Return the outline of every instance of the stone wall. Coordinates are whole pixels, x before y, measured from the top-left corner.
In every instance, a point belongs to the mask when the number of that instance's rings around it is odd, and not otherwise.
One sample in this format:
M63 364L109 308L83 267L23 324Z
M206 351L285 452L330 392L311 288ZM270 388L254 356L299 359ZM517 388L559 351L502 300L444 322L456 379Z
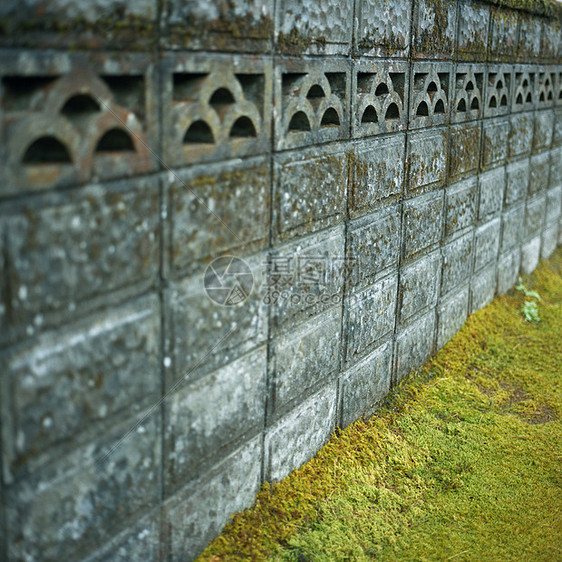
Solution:
M251 504L261 482L279 480L316 453L334 429L373 411L393 385L453 337L468 315L514 284L520 271L529 272L562 241L562 38L559 18L539 3L536 14L480 2L437 0L184 0L4 1L0 7L0 365L2 470L0 560L189 560L219 532L230 514ZM221 274L235 293L219 289L210 264Z

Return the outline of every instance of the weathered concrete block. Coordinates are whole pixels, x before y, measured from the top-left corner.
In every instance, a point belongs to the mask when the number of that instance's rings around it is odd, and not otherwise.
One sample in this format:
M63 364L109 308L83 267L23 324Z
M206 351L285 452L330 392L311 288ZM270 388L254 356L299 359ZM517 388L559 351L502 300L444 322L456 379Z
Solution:
M403 223L404 257L407 259L414 257L422 251L432 247L440 242L443 230L443 223L444 193L441 191L426 194L407 201L403 205Z
M229 456L206 476L204 481L192 483L167 501L162 509L165 527L168 531L168 559L176 562L194 559L204 548L219 533L231 514L243 510L251 505L260 486L262 454L261 436L258 436Z
M492 263L473 276L471 282L471 305L470 312L473 313L490 303L493 299L495 294L497 282L496 275L496 263Z
M524 274L530 274L537 266L540 258L541 236L539 235L522 245L521 250L521 272Z
M407 63L402 62L363 60L355 63L353 69L352 98L352 134L355 138L405 130L408 124L407 110L409 89L409 69Z
M112 56L111 64L107 64L107 53L72 54L19 51L15 53L7 50L0 54L0 66L3 76L2 128L5 147L5 161L0 171L0 196L12 195L93 181L112 179L147 173L156 170L158 160L149 148L158 146L157 82L155 60L148 54L124 54Z
M274 339L271 345L270 376L272 383L272 398L271 411L276 415L297 397L301 398L309 392L322 381L333 380L339 370L340 362L340 345L342 340L341 327L341 304L336 306L296 328L287 334Z
M498 260L497 285L498 294L504 294L514 286L517 280L519 272L521 253L519 248L516 248L500 256Z
M534 130L532 148L534 153L550 148L552 141L553 134L554 116L553 110L542 110L536 112L535 117Z
M30 335L54 314L72 314L79 304L119 289L138 292L152 283L158 274L159 242L159 212L157 183L153 178L147 177L116 183L90 186L80 190L53 194L22 201L11 209L10 216L5 220L7 240L7 252L10 262L8 277L11 288L10 308L13 321Z
M412 42L413 56L421 58L451 58L455 46L457 22L457 3L449 0L422 0L414 4L413 19L413 38Z
M6 514L8 558L16 560L47 560L80 559L97 548L103 542L127 528L135 518L157 506L160 499L161 447L159 414L154 414L149 410L141 415L113 426L86 445L56 460L34 475L11 485L5 492L8 507Z
M168 387L183 378L187 383L229 362L265 341L267 330L267 307L265 303L265 290L267 263L267 254L263 253L244 259L253 275L253 288L247 298L235 304L222 306L210 299L205 290L203 274L189 277L179 283L171 283L164 295L165 311L165 355L166 379Z
M449 105L452 67L451 63L426 63L417 62L413 64L410 81L410 116L409 125L411 129L445 124L449 122L450 109Z
M374 348L381 339L393 333L395 325L397 290L397 274L392 274L361 291L349 296L345 310L345 360L347 364L356 363L358 359Z
M555 87L554 91L555 105L560 107L562 104L562 72L558 68L555 74ZM555 127L555 136L558 140L557 144L560 144L560 138L561 134L558 128ZM558 108L555 112L555 118L559 123L561 118L561 112Z
M562 211L562 185L558 185L557 187L554 187L547 191L546 215L545 220L546 223L551 223L555 221L559 218Z
M117 413L122 411L137 412L155 402L160 394L160 313L157 297L149 297L86 319L55 332L49 332L4 355L4 372L0 382L3 417L2 437L5 478L8 482L20 471L30 472L39 463L60 458L61 453L73 445L93 438L111 423Z
M400 255L400 248L401 244L400 237L401 222L400 209L397 205L366 216L349 223L348 230L347 252L350 259L350 287L354 290L370 285L387 271L397 268Z
M497 213L501 210L506 182L506 175L504 166L482 174L478 178L480 192L478 218L482 220L489 216Z
M497 118L486 121L483 125L482 158L481 163L482 169L487 169L499 166L504 164L507 154L507 143L510 126L508 118Z
M552 143L553 147L562 145L562 107L558 107L560 108L555 109L555 120L553 137L553 141ZM561 84L559 87L559 92L557 100L557 104L562 104L562 94L561 96L562 89L562 76L559 80L559 84Z
M524 12L519 12L519 18L520 24L517 57L519 61L527 61L539 57L541 43L542 21L540 17Z
M264 445L264 463L266 479L272 481L279 481L312 457L320 448L328 438L335 425L336 401L336 383L328 385L305 401L283 418L277 422L266 431Z
M437 300L439 294L441 266L442 261L440 252L437 251L422 258L416 262L402 269L399 281L399 321L402 326L414 315L427 307L433 307Z
M342 302L345 267L352 267L346 262L345 249L344 227L341 225L282 246L272 251L270 261L269 284L266 291L265 302L271 305L270 328L275 334L285 329L291 330L294 325ZM356 254L350 254L354 259Z
M430 356L433 350L435 335L435 311L431 310L423 316L412 323L401 331L397 337L395 349L395 364L394 383L398 382L412 370L422 365Z
M528 158L515 162L507 164L506 169L506 181L505 198L504 203L506 207L514 204L526 197L529 182L530 172L530 162Z
M237 442L253 436L263 427L265 416L266 386L266 346L261 347L208 375L182 387L172 394L167 396L164 403L165 411L165 432L164 440L165 452L164 483L167 496L182 482L197 473L203 463L208 463L222 448L235 446Z
M531 156L530 163L530 177L528 187L528 195L533 196L539 193L543 193L548 189L549 185L550 157L549 152L544 152L542 153Z
M314 0L304 3L297 0L281 0L276 3L276 47L280 53L290 55L300 55L305 53L330 55L337 54L350 54L353 18L353 4L336 0Z
M514 207L503 213L502 218L501 253L503 254L508 250L518 245L523 236L525 220L525 207L524 202Z
M473 225L475 220L477 204L477 178L469 178L446 188L446 213L445 236L450 237L455 233Z
M421 131L407 134L407 157L406 161L407 171L407 178L406 189L409 196L427 191L444 184L447 164L447 128L440 128L429 131Z
M383 56L404 58L408 56L410 44L410 32L412 5L408 0L398 0L388 3L384 0L364 0L355 4L355 31L356 53L379 57Z
M351 72L349 60L340 59L320 60L284 59L276 65L275 75L274 96L275 101L274 110L275 149L280 150L336 140L349 139L349 123Z
M546 195L541 195L527 201L526 207L524 236L528 239L538 234L542 229L544 222L546 207Z
M541 257L546 259L546 258L550 257L556 248L558 242L558 238L559 226L558 221L555 222L547 226L544 230L542 234Z
M4 240L5 238L3 230L3 221L0 221L0 295L6 295L8 274L7 273L7 265L4 257L5 253L4 246ZM0 299L0 344L7 340L9 335L9 331L7 309L5 299Z
M185 171L168 175L166 190L167 194L166 217L168 224L166 262L166 276L176 277L201 272L213 258L226 252L246 254L261 250L267 244L269 235L270 182L269 159L257 158L242 162L234 161L212 167L208 165L192 167Z
M536 89L535 74L535 67L530 65L516 65L514 68L514 88L512 98L511 112L527 111L535 108Z
M556 88L556 80L555 67L550 67L542 66L537 68L537 108L540 109L550 108L554 106L554 99Z
M540 52L540 59L547 61L556 61L560 40L561 26L559 21L555 18L551 18L543 20L542 25L541 43Z
M454 100L452 105L451 122L456 123L480 119L483 114L484 86L484 76L485 66L481 64L457 64L454 71L455 82L454 83Z
M272 75L271 60L265 57L225 56L224 55L167 54L162 64L162 116L165 133L163 137L163 154L167 166L177 167L189 164L265 153L270 150Z
M510 129L508 139L508 154L510 160L518 159L531 153L534 125L534 112L524 112L514 114L510 116Z
M504 60L509 61L514 60L517 50L518 28L518 13L517 11L491 5L491 18L489 38L489 59L493 61Z
M346 206L346 200L348 169L348 160L344 145L330 148L318 147L279 154L274 156L273 233L276 240L286 240L301 234L333 226L342 221ZM264 216L268 213L264 210Z
M467 60L484 60L486 55L488 40L488 34L490 15L490 6L476 2L472 0L462 0L458 6L459 16L457 35L457 43L456 54L460 59Z
M194 2L186 2L182 0L165 0L162 5L161 24L162 35L161 42L168 49L185 49L226 51L265 52L271 49L271 40L274 29L274 0L234 0L228 3Z
M348 207L351 218L356 218L383 206L393 203L402 192L404 181L404 158L398 155L404 155L405 145L405 135L400 133L393 136L381 138L374 138L354 144L349 157L349 172L350 182L348 186Z
M550 187L553 187L562 184L562 148L561 146L551 149L550 154Z
M472 260L474 244L473 239L473 231L468 233L454 240L443 247L443 262L441 282L441 295L445 295L456 289L461 285L468 282L472 269Z
M480 155L481 125L480 121L469 124L450 127L449 164L449 180L454 181L477 173L478 169Z
M469 294L468 286L454 294L448 299L440 304L438 311L437 349L440 349L460 330L467 318Z
M476 229L475 234L474 271L478 271L491 262L495 263L499 249L501 220L497 218L483 225Z
M511 65L488 65L486 68L486 85L485 92L484 117L494 117L508 114L511 106L512 76Z
M372 415L389 391L392 375L393 357L392 342L386 342L356 365L343 374L341 380L341 426L345 427L360 417Z

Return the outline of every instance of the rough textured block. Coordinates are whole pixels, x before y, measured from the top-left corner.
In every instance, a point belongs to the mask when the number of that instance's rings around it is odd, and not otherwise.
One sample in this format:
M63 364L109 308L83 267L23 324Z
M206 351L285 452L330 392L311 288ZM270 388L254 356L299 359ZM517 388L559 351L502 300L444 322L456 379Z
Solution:
M561 212L562 200L562 185L558 185L557 187L554 187L547 191L547 197L546 212L545 223L551 223L555 221L559 218Z
M513 60L516 54L517 49L518 27L518 11L492 6L491 9L491 18L489 38L489 56L490 60Z
M508 114L511 106L511 94L512 74L510 65L490 65L486 67L486 80L484 114L485 117L494 117Z
M413 56L423 58L448 58L452 56L455 45L457 21L457 2L449 0L421 0L414 5L413 22Z
M410 113L409 128L418 128L446 124L449 120L450 107L449 107L452 65L448 63L428 63L415 62L412 67L410 82Z
M441 265L442 261L440 252L437 251L402 269L399 281L399 320L402 326L414 315L425 308L434 306L439 295Z
M500 230L501 222L498 217L476 229L475 234L475 244L474 271L478 271L491 262L496 262L500 239Z
M505 168L501 167L482 174L478 177L480 192L478 217L481 221L490 215L495 214L501 210L506 180Z
M550 152L550 187L554 187L562 184L562 147L553 148Z
M0 221L0 295L5 295L7 290L7 265L4 256L5 255L4 248L4 240L3 223ZM7 307L4 299L0 299L0 343L8 339L8 326Z
M517 246L523 237L525 218L525 206L523 203L503 213L502 218L501 252L503 254L509 249Z
M159 415L150 415L150 411L142 415L113 426L88 444L46 466L32 478L27 478L4 490L8 508L6 514L9 560L47 560L80 559L97 548L101 543L128 527L134 517L155 507L160 499L160 471L161 460Z
M61 452L76 443L92 439L113 422L116 414L122 411L137 412L155 402L160 394L160 312L157 298L149 297L86 319L55 332L49 332L32 341L5 357L5 369L0 382L3 417L3 450L5 477L8 481L19 470L31 471L38 462L60 458Z
M274 29L273 0L232 0L226 3L208 2L187 2L183 0L165 0L162 4L161 26L162 30L162 43L166 48L191 49L205 49L223 51L263 52L269 50Z
M386 271L397 267L400 255L400 226L401 219L399 206L394 206L382 211L365 216L350 223L348 229L347 251L350 258L350 285L352 289L357 289L371 284Z
M442 191L426 194L407 201L403 206L403 225L404 255L405 259L411 258L440 242L443 229L443 219L444 195Z
M497 118L484 122L483 127L482 157L481 164L483 169L493 168L503 164L507 156L507 143L510 126L508 118Z
M261 437L257 437L228 457L207 476L203 482L194 483L177 494L164 504L163 513L166 528L169 534L169 560L176 562L194 559L212 539L218 535L231 514L243 510L251 505L260 486L262 452Z
M212 259L225 252L240 254L245 254L262 249L268 243L269 231L270 182L269 161L261 158L248 160L243 163L237 161L219 165L212 168L208 165L193 167L184 172L169 174L166 189L168 195L166 212L169 228L167 239L169 244L167 255L168 275L173 277L200 272Z
M477 200L477 178L469 178L446 188L446 215L445 236L449 237L455 233L468 227L474 224L476 214Z
M302 2L298 0L278 0L276 4L276 41L277 49L281 54L298 55L305 53L320 54L349 54L351 45L353 14L353 4L336 0L312 0L308 2Z
M341 302L343 292L344 272L346 266L344 229L342 225L279 247L273 251L270 260L270 280L264 301L271 305L270 329L276 333L285 329L290 330L298 323L319 313Z
M409 69L407 63L400 62L363 60L355 63L353 70L352 99L352 136L356 138L390 132L405 130L408 124L407 111L409 88Z
M346 363L353 364L368 351L372 350L381 339L393 333L395 325L397 290L397 275L393 274L357 293L350 295L346 305L345 312L346 354L345 359Z
M285 59L276 65L274 92L275 103L274 110L275 149L280 150L336 140L349 139L349 120L351 75L349 61L336 59L319 60Z
M555 77L555 91L554 89L555 105L558 106L562 106L562 71L558 68ZM555 127L555 135L554 135L557 140L556 144L560 144L561 133L558 127ZM560 123L562 113L560 109L555 110L556 115L555 119Z
M470 312L473 313L490 303L493 299L495 294L497 282L496 275L496 264L493 263L476 274L472 277L471 286L471 305Z
M341 426L345 427L360 417L372 415L389 391L392 374L392 342L387 342L381 346L344 374L341 379Z
M542 196L527 200L525 219L524 237L528 239L535 236L541 230L544 223L546 204L546 195L540 195Z
M348 201L349 213L352 218L358 217L385 205L392 204L401 193L404 181L404 159L396 156L404 154L405 140L405 134L398 134L390 137L368 139L355 144L349 157L349 172L350 182L348 186L349 199Z
M531 110L535 108L535 99L536 95L535 84L535 77L534 66L528 65L524 66L520 65L514 67L514 71L513 75L514 85L511 111L514 112Z
M508 139L508 152L510 160L521 158L523 156L530 154L532 144L534 125L534 116L533 112L524 112L510 115L510 129Z
M267 261L267 254L259 254L243 260L248 264L253 276L253 289L248 298L230 306L222 306L209 298L204 287L204 275L192 276L179 283L172 283L165 292L164 299L167 312L165 320L165 352L166 382L170 385L182 378L186 381L193 381L201 375L229 362L262 343L266 339L267 323L267 308L264 302Z
M554 114L553 110L542 110L536 112L535 117L533 140L532 146L533 152L538 152L550 148L552 141L553 134Z
M159 233L159 210L157 185L153 178L148 177L119 183L91 186L84 189L30 199L14 210L6 221L7 251L10 262L8 273L11 290L10 306L13 322L26 326L28 336L35 331L32 321L41 326L44 314L72 312L80 302L135 284L145 287L153 282L158 273Z
M408 133L407 140L407 157L406 161L407 171L407 178L406 189L408 195L424 192L443 185L445 178L447 159L447 129L434 129L430 131L422 131L415 133Z
M560 42L561 26L560 21L554 18L549 18L548 20L544 19L542 23L543 25L541 39L540 58L547 61L551 60L555 61L558 53L558 49Z
M557 221L546 227L542 234L541 257L546 259L546 258L550 257L556 248L558 240L559 225Z
M515 284L518 278L521 253L519 248L515 248L509 252L500 256L498 260L498 272L497 289L499 294L503 294L510 290Z
M484 87L484 74L485 66L472 64L457 64L454 70L454 99L452 105L451 118L451 122L456 123L480 119L483 113Z
M537 108L540 109L551 108L554 104L554 98L556 90L556 80L555 67L538 67L537 80Z
M256 434L263 426L265 415L266 385L266 348L263 346L210 374L188 385L184 385L177 391L167 397L165 403L165 456L166 462L164 475L166 495L181 482L196 472L201 464L213 457L224 447L234 445L248 435Z
M537 236L521 246L521 272L524 274L531 274L537 266L540 258L541 236Z
M272 411L276 414L285 406L298 397L302 398L312 388L322 381L333 378L339 369L340 361L340 344L342 340L341 327L341 306L338 305L294 329L289 333L274 339L271 345L271 354L270 363L272 386Z
M481 122L476 122L471 124L452 126L450 130L449 161L449 180L454 181L470 175L477 173L478 169L480 154L481 126Z
M555 109L555 118L553 139L552 146L558 146L562 145L562 107ZM558 103L562 105L562 93L559 93L558 98ZM562 84L562 75L559 80L559 84ZM558 91L562 92L562 88Z
M517 53L518 60L527 61L531 59L537 58L540 52L542 25L542 18L525 12L519 12L520 25L518 46Z
M157 160L149 147L158 147L157 92L155 63L150 56L126 54L112 56L111 64L106 64L107 53L69 54L45 52L6 51L0 54L0 66L3 75L2 124L5 162L0 171L0 196L28 192L147 173L156 169Z
M430 356L433 350L435 326L435 311L432 310L402 330L397 337L395 349L395 383L399 381L413 369L420 367Z
M273 226L275 239L286 240L301 234L332 226L342 221L345 209L348 172L348 159L344 147L339 146L328 149L318 147L275 155L274 159ZM262 214L268 215L265 209ZM247 208L254 207L248 204ZM241 185L242 190L246 185Z
M466 320L468 309L469 291L468 286L457 293L452 295L448 300L442 302L438 309L437 347L437 349L441 349L461 328Z
M484 60L486 55L488 40L488 34L490 15L490 6L470 0L461 0L458 5L459 16L457 35L457 43L456 56L464 60Z
M530 161L526 157L525 159L511 163L506 166L506 183L505 198L504 202L505 206L509 206L525 198L527 194L530 174Z
M445 295L456 289L461 285L468 282L472 269L472 258L474 245L473 238L473 232L470 232L454 240L443 247L443 262L441 282L441 295Z
M328 438L335 425L336 401L336 384L330 384L309 398L267 430L265 436L265 458L264 462L266 478L272 481L278 481L310 459Z
M543 193L548 189L549 185L550 157L549 152L544 152L532 156L530 160L530 177L528 187L528 192L529 196L533 196L539 193Z
M181 166L186 164L266 153L270 148L272 78L271 61L266 58L216 55L212 56L190 54L186 55L166 55L162 65L162 100L164 134L163 139L163 155L167 166Z
M412 3L407 0L397 0L389 3L385 0L364 0L355 4L355 32L356 52L372 56L405 57L409 54Z

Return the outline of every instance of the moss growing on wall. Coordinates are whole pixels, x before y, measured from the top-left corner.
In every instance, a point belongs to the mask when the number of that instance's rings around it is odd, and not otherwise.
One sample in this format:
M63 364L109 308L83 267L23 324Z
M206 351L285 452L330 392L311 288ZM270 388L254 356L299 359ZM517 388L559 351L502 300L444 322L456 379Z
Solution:
M203 561L264 559L272 554L276 560L368 560L377 555L385 560L440 559L477 560L558 559L562 542L562 469L559 462L562 449L562 366L562 249L548 262L544 262L525 283L543 297L539 307L541 323L529 324L520 313L525 296L515 290L470 317L465 326L436 357L401 383L375 418L357 422L335 435L316 457L280 483L262 489L253 508L235 517L220 537L200 556Z

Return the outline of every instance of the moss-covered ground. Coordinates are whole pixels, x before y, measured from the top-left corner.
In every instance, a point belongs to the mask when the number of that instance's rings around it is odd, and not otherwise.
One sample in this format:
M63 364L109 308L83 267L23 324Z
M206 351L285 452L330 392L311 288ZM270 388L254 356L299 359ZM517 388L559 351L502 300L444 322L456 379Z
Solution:
M526 297L514 289L470 317L461 331L425 366L402 381L376 415L337 432L315 458L280 483L262 488L253 508L235 516L218 539L203 553L200 560L371 560L562 560L562 325L562 248L549 260L541 263L535 274L522 280L528 289L535 289L543 299L538 303L539 323L529 323L520 312Z

